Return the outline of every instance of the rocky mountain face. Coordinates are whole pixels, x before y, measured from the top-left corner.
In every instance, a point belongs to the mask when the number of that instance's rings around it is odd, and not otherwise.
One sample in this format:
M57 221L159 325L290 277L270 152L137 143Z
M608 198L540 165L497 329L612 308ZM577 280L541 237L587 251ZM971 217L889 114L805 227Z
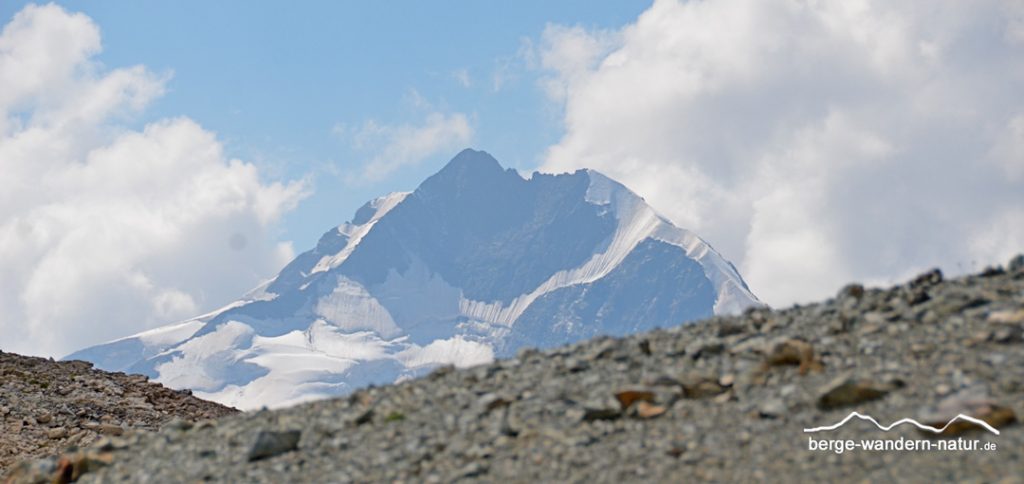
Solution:
M527 180L482 151L465 150L413 192L393 194L373 200L357 211L352 221L327 232L313 249L298 256L273 279L220 311L78 352L67 358L89 360L104 369L142 373L170 387L193 389L198 396L245 409L284 406L323 397L342 395L370 384L384 384L420 376L440 365L472 366L512 355L522 347L549 348L601 335L619 336L760 306L733 266L696 235L672 225L627 188L591 170L555 175L535 173Z
M193 397L186 391L175 391L147 381L145 376L106 372L94 369L91 364L81 361L61 362L0 352L0 474L18 460L53 455L70 446L87 446L103 438L119 436L131 430L157 430L175 420L182 422L206 420L234 414L237 410Z
M1019 482L1024 472L1024 429L1018 420L1024 411L1024 256L1005 267L948 281L936 270L889 290L847 285L833 300L782 310L753 309L740 316L720 317L621 338L602 337L548 350L521 350L516 356L465 369L443 367L423 378L285 409L228 416L208 425L169 427L157 433L136 433L63 456L25 463L8 475L11 483L38 482L74 472L81 482L444 482L467 481L500 482ZM903 442L904 450L822 449L825 441ZM886 431L856 416L835 430L807 431L843 422L854 410L886 426L908 417L941 433L905 423Z

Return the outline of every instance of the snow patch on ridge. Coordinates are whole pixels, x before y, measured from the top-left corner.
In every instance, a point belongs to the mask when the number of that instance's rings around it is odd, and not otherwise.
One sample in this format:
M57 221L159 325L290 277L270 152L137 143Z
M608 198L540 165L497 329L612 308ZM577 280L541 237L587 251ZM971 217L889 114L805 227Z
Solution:
M366 235L380 219L406 198L412 192L396 192L385 196L376 198L369 203L370 207L376 209L370 220L365 223L358 225L347 223L338 227L339 232L348 237L348 244L337 254L323 257L312 269L311 273L324 272L337 267L347 259Z
M317 302L313 313L328 321L341 330L352 332L361 331L374 331L384 338L392 338L400 334L401 330L395 323L387 309L382 306L363 286L343 276L339 276L332 292L322 297Z
M204 390L212 389L222 385L222 379L218 374L223 363L232 363L238 358L232 348L246 346L243 342L252 338L255 333L251 326L235 321L230 321L219 326L215 331L190 340L171 351L173 355L170 361L157 365L156 370L159 375L157 382L173 388L188 388Z
M620 184L595 171L585 170L591 181L586 194L586 200L594 205L608 205L619 222L618 227L607 248L577 268L560 271L529 293L515 298L508 304L460 299L460 311L469 318L500 325L511 326L535 300L552 291L573 285L591 283L606 276L621 263L638 244L649 237L683 248L687 256L698 261L718 292L714 309L716 314L738 313L748 306L759 303L752 294L738 283L740 276L707 243L690 232L672 225L636 195Z
M491 346L483 343L469 340L458 334L452 338L436 340L424 347L414 345L395 356L407 367L412 369L451 364L457 367L463 368L491 362L494 358L494 352Z
M203 379L191 382L205 384L195 387L197 396L246 410L264 407L277 408L345 393L370 383L388 383L440 365L451 364L462 367L493 361L494 351L489 345L459 336L434 341L425 346L410 343L406 337L388 340L371 331L347 333L319 319L305 331L295 331L276 337L253 336L249 346L235 350L231 356L246 364L257 366L265 370L264 374L243 385L223 381L203 375ZM167 368L177 373L197 370L192 360L187 357L174 360L175 367ZM220 338L237 333L241 328L233 326L224 330Z

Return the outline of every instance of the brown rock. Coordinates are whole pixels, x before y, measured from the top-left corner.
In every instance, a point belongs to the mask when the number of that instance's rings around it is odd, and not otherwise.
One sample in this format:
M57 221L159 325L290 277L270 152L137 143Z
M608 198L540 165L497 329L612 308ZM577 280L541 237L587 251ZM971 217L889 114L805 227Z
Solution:
M697 399L712 397L724 393L728 388L721 384L718 378L708 376L694 375L688 375L681 383L684 398Z
M805 374L812 371L817 372L822 371L823 367L816 357L812 345L805 341L797 339L788 339L775 344L768 353L766 360L766 366L798 365L800 374Z
M828 384L825 390L818 398L817 405L821 410L829 410L857 404L878 399L883 397L897 385L890 384L880 384L868 379L858 379L847 376L841 376Z
M1014 310L1004 310L993 312L988 315L987 320L989 322L1001 324L1011 324L1024 323L1024 309L1018 309Z
M99 432L105 435L115 436L119 436L124 433L124 429L120 426L112 424L99 424Z
M622 410L627 410L636 402L640 401L645 402L653 402L655 397L653 392L646 390L626 390L615 393L615 398L619 403Z
M67 436L67 429L63 427L57 427L48 429L47 434L48 439L59 439L63 438Z
M668 411L665 407L652 404L646 401L640 401L636 406L636 412L638 417L645 419L658 417Z
M865 290L862 284L853 283L847 285L840 289L837 295L837 298L840 299L850 298L859 299L864 295Z

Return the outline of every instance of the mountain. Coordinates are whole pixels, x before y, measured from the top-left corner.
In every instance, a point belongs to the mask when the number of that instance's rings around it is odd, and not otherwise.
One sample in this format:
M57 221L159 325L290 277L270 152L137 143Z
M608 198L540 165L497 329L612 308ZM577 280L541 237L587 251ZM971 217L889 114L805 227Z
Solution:
M220 310L189 320L76 352L66 358L87 360L106 370L142 373L169 387L192 389L198 396L243 409L280 406L346 393L360 387L416 377L439 365L470 366L513 354L521 347L551 347L602 335L623 335L738 311L759 304L734 267L698 236L671 224L626 187L590 169L556 175L536 173L526 180L513 169L504 169L488 153L466 149L412 192L390 194L367 203L346 223L325 233L315 247L290 262L276 277Z

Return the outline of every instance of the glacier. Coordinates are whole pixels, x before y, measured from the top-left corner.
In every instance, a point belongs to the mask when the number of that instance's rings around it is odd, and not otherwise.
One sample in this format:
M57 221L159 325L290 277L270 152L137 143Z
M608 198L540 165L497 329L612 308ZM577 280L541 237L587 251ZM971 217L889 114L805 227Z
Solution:
M723 314L733 314L760 303L731 264L696 234L673 225L625 186L591 169L561 174L534 173L527 179L484 152L466 149L412 192L394 193L372 200L357 211L351 221L325 232L314 248L299 255L273 278L221 309L188 320L78 351L65 358L88 360L104 370L142 373L170 387L191 389L197 396L242 409L274 408L348 393L358 388L415 378L440 365L472 366L514 354L520 347L552 347L601 335L623 335Z

